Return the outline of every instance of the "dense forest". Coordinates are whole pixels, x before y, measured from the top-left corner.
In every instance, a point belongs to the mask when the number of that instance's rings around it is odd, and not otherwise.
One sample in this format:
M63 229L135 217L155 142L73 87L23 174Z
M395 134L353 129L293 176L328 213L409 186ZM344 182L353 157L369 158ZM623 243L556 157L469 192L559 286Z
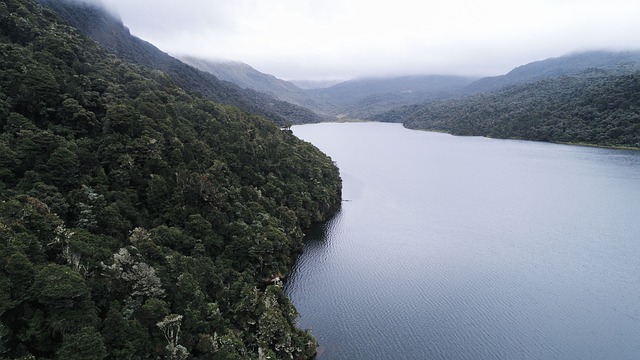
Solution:
M373 118L380 121L401 122L408 128L442 131L458 135L471 135L565 143L577 143L621 147L640 147L640 71L620 68L613 70L593 69L576 74L544 79L530 83L507 87L498 91L396 109Z
M196 69L163 52L150 43L131 35L120 19L103 8L97 3L68 0L36 0L41 4L52 9L61 17L85 35L89 36L115 55L132 63L164 72L179 86L188 91L200 94L206 98L223 104L236 106L252 113L263 115L279 125L318 122L322 118L307 108L289 103L290 98L278 99L265 93L252 89L242 88L234 83L223 81L210 73Z
M471 77L432 75L417 75L415 76L389 77L376 77L357 79L346 81L327 88L314 89L306 91L311 95L323 99L334 107L327 111L335 117L350 119L368 119L376 115L401 106L421 103L432 100L449 98L457 96L461 91L475 79Z
M180 56L179 59L189 65L213 75L220 79L231 82L245 89L252 89L269 95L283 101L301 106L314 112L319 117L323 119L330 119L329 112L335 107L326 100L328 99L313 96L306 91L287 81L279 79L272 75L266 74L258 71L247 64L241 62L227 61L214 61L202 59L190 56ZM308 117L299 116L295 118L300 122L310 123L316 120Z
M598 69L605 70L611 73L627 72L640 69L640 51L587 51L571 53L565 55L532 62L517 67L503 75L482 78L465 87L464 92L468 94L484 93L502 89L506 87L520 84L531 83L541 80L555 78L565 75L576 75L589 70Z
M285 276L302 244L302 230L330 215L340 204L341 182L337 168L325 154L264 118L216 103L175 85L174 78L161 71L137 66L113 55L60 20L54 12L29 0L4 0L0 4L0 357L10 359L48 358L53 359L308 359L315 353L316 342L308 332L295 327L297 313L282 291L280 279Z

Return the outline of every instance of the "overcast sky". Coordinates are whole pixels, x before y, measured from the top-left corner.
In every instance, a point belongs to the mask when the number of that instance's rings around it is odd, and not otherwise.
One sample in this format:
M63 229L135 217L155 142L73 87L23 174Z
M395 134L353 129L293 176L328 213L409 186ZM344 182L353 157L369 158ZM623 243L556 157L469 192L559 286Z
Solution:
M185 54L206 58L238 60L283 79L346 79L355 77L418 74L496 75L528 62L559 56L570 52L598 49L640 49L640 0L634 0L305 0L101 0L110 8L120 15L133 34L152 43L164 51L174 55Z

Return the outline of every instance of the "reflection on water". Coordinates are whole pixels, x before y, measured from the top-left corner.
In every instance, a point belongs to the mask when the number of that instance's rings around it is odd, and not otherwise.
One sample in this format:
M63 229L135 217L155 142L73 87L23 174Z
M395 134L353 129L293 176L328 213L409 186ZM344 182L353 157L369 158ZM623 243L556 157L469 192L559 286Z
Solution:
M328 222L309 231L305 249L286 285L286 290L301 314L300 325L311 330L326 350L320 360L347 359L637 359L640 352L640 194L640 153L530 142L461 137L407 130L396 124L365 123L361 124L325 124L294 126L294 133L329 154L340 168L344 184L342 209Z

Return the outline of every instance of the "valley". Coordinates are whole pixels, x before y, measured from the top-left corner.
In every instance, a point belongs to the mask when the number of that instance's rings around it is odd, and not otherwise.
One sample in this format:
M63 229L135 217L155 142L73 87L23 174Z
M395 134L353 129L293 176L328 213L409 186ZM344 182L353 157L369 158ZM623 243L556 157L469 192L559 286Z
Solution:
M0 5L0 359L89 360L118 359L377 359L420 358L447 359L540 358L562 360L613 357L627 360L638 354L637 306L636 253L640 132L640 52L631 50L584 50L525 63L497 77L428 70L354 77L285 81L242 62L168 52L136 35L113 9L96 0L5 0ZM192 26L212 23L236 37L255 27L266 33L282 23L259 26L265 15L241 2L210 2L216 22L192 12L185 17ZM144 9L135 14L169 36L178 32L170 26L191 3L154 2L150 7L141 2L119 2ZM309 8L337 22L342 17L324 4ZM151 16L161 6L173 6L171 17ZM304 32L300 26L287 28L288 33ZM233 18L248 13L254 22ZM557 145L576 144L625 150ZM197 35L185 31L184 43Z

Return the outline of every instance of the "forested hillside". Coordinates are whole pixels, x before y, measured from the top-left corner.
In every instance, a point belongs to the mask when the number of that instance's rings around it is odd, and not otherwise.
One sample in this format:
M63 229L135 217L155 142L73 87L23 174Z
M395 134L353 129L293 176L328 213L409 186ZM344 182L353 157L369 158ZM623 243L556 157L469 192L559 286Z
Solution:
M519 66L503 75L482 78L466 86L464 90L466 94L474 94L498 90L505 87L514 85L534 82L566 75L575 75L593 69L601 69L613 73L619 73L640 70L640 51L588 51L587 52L571 53L563 56L536 61Z
M609 70L594 69L573 75L568 75L510 87L496 92L402 108L375 118L382 121L403 122L408 128L443 131L459 135L477 135L500 138L510 138L556 142L580 143L607 146L640 147L640 71L625 72L621 69Z
M284 294L277 279L286 274L302 244L302 229L329 216L340 203L341 183L337 168L323 153L264 118L206 100L176 85L171 75L132 64L111 54L57 19L57 14L29 0L4 0L0 6L0 358L101 359L258 359L307 359L315 353L315 340L305 331L295 328L296 312Z
M475 79L470 77L430 75L418 76L406 76L390 78L369 78L344 81L332 86L304 90L289 82L279 79L272 75L262 73L243 63L236 62L210 61L186 56L182 56L181 60L201 70L206 71L220 78L237 84L242 87L256 90L272 95L278 99L300 105L310 109L320 116L329 121L337 119L364 119L400 106L456 96Z
M286 102L252 89L244 89L233 83L221 80L207 72L201 71L178 60L161 51L153 45L132 35L119 19L94 3L70 0L38 0L38 2L54 10L73 26L77 28L84 34L94 39L109 51L130 62L146 67L163 71L179 86L186 90L201 94L208 99L224 104L237 106L251 112L265 116L279 125L283 125L287 123L309 123L321 121L320 117L306 108Z
M394 108L406 105L422 103L426 101L448 98L458 95L459 91L472 82L474 78L458 76L419 75L417 76L407 76L388 78L368 78L351 80L343 82L327 88L312 89L307 92L333 106L326 110L334 116L343 117L349 119L366 119Z
M244 89L252 89L272 96L277 99L301 106L310 109L324 118L326 118L329 112L333 107L322 99L314 96L291 83L287 81L279 79L274 76L260 72L245 63L229 61L213 61L187 56L181 56L180 60L201 70L212 74L218 78L236 84Z

